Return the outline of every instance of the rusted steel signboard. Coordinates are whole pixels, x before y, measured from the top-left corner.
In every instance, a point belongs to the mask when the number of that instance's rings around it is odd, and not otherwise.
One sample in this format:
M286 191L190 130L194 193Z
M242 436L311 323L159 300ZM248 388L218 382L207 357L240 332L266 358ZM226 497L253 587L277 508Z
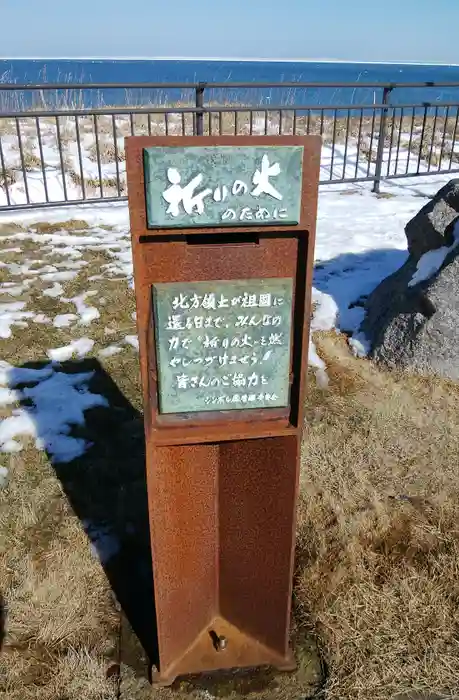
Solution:
M203 671L270 664L283 669L294 667L289 638L296 504L305 389L320 148L318 137L131 137L126 140L128 182L146 442L146 463L159 654L154 682L169 684L179 675Z

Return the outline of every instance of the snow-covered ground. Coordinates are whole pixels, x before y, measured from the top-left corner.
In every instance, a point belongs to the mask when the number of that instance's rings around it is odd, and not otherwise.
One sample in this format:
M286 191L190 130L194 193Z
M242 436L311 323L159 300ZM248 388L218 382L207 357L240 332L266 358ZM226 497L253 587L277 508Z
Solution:
M93 353L94 341L91 337L91 326L98 318L105 301L101 289L110 280L127 287L132 284L132 267L127 204L100 204L0 213L0 267L6 274L6 281L0 285L0 337L10 338L21 328L48 325L58 332L71 332L73 340L45 349L50 362L40 371L15 368L4 362L0 368L0 403L4 416L0 421L0 451L11 452L22 449L21 436L33 436L38 449L46 449L56 461L69 461L87 449L86 441L70 436L71 426L84 423L84 413L90 406L107 404L103 397L89 393L88 386L90 376L86 373L67 375L58 364L72 358L82 358ZM406 257L405 224L450 177L446 176L428 176L406 180L386 181L381 198L373 194L369 183L324 186L320 188L315 259L312 331L335 329L354 336L353 346L362 355L365 341L356 335L363 316L362 306L356 303L403 263ZM42 295L64 303L66 308L52 319L43 312L27 308L27 303L18 299L37 279L43 287ZM82 294L68 297L64 290L65 285L78 279L87 264L83 256L88 253L102 253L110 259L88 281L92 286ZM114 344L107 335L107 345L97 351L98 357L105 358L138 348L137 338L132 331ZM87 222L89 230L40 232L33 227L40 222L58 223L74 219ZM327 384L326 367L310 342L310 364L315 367L318 383ZM342 152L340 161L335 151L333 168L356 170L352 158L352 150L348 150L346 164ZM322 173L331 172L331 151L324 147L321 166ZM8 230L7 224L21 224L25 230ZM26 400L30 404L25 408L19 407L17 402ZM30 252L36 244L37 257Z

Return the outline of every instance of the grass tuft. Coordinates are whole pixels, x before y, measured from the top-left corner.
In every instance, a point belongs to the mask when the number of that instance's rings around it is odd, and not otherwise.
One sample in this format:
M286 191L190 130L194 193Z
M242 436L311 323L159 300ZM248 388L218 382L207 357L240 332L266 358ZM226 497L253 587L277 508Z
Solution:
M54 233L62 230L73 231L85 230L89 229L88 223L83 220L72 219L67 221L53 223L45 222L38 222L30 224L30 229L40 233Z
M119 163L125 161L125 153L123 149L118 149L116 154L114 143L100 142L99 145L99 155L101 163L106 164L114 163L117 159ZM92 162L97 162L97 145L94 143L89 150L89 157Z

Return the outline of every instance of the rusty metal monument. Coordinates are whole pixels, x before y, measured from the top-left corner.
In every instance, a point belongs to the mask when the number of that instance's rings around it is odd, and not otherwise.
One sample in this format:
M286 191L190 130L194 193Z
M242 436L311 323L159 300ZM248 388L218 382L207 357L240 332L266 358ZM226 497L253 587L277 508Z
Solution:
M146 442L146 465L160 665L152 681L168 685L178 676L211 670L270 665L283 670L295 669L289 636L300 446L303 424L320 151L320 137L227 137L131 137L126 140L128 183Z

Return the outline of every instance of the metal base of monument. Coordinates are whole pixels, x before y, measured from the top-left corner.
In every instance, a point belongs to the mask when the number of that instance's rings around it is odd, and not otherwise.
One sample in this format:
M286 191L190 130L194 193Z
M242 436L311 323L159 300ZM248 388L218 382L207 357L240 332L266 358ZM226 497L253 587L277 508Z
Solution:
M151 679L152 685L167 687L172 685L178 677L194 675L207 672L212 672L224 670L255 668L270 666L282 672L292 672L296 670L297 666L293 653L289 650L287 656L282 656L267 647L249 635L242 632L233 625L218 616L210 625L206 627L189 649L185 653L182 658L166 669L152 672Z

